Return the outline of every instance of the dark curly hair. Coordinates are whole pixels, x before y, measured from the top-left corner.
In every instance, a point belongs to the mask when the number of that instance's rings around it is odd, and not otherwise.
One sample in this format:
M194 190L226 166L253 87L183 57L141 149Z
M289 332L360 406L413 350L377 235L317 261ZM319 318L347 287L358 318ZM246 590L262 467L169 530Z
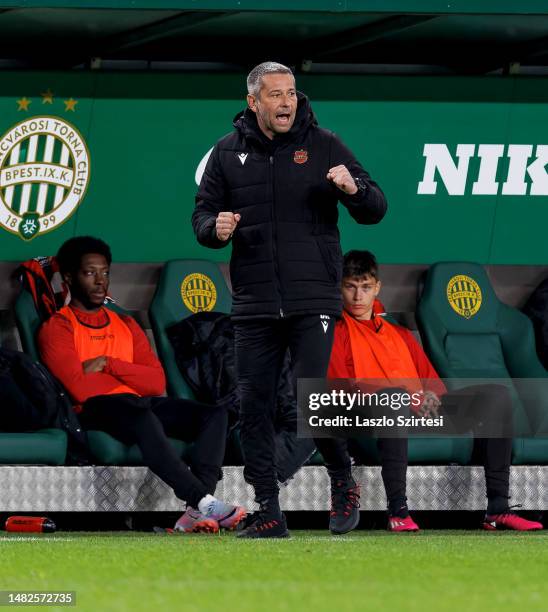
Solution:
M75 274L78 270L83 256L91 253L103 255L107 261L108 265L110 266L112 259L110 247L102 240L89 236L78 236L67 240L60 248L56 257L60 270L62 276L68 273Z

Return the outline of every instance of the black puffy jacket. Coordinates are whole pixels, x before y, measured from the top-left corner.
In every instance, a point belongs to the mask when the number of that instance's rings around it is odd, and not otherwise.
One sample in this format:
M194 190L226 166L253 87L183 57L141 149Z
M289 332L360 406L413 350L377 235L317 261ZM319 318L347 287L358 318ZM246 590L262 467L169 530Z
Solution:
M237 384L234 344L234 329L231 319L228 315L217 312L198 312L167 328L167 334L174 351L177 366L198 401L226 408L233 420L239 418L240 396ZM292 377L288 353L285 358L278 386L276 415L275 419L282 429L284 426L296 430L297 414L297 406L292 387Z
M221 139L215 146L206 166L196 199L192 222L198 241L208 247L219 248L233 242L230 271L233 293L233 314L237 317L275 317L299 314L330 314L339 317L342 307L340 288L342 257L339 238L337 204L339 199L358 223L371 224L379 222L385 214L387 206L384 194L334 133L319 127L306 97L299 93L296 119L290 131L269 141L259 129L255 114L248 109L236 117L234 123L235 131ZM343 163L357 180L359 191L352 196L346 195L325 178L329 169ZM216 237L215 222L220 211L230 211L241 214L241 219L231 240L223 242Z

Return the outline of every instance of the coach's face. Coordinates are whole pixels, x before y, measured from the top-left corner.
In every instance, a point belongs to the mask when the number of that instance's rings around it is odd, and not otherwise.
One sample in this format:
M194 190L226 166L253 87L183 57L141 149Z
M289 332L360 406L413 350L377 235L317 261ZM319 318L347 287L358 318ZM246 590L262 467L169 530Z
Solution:
M91 253L84 255L81 259L79 269L73 274L66 274L65 279L70 288L71 296L71 301L76 307L86 311L94 311L101 307L107 294L109 283L109 279L110 269L106 258L100 254Z
M256 114L259 127L266 136L271 139L277 134L287 133L293 125L297 108L297 94L293 75L284 73L268 73L261 78L262 85L258 95L248 94L247 99L249 107Z

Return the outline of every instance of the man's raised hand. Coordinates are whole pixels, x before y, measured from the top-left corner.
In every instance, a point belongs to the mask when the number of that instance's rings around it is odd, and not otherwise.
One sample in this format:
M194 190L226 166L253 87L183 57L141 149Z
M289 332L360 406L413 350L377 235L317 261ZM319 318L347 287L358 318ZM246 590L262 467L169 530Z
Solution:
M327 174L327 179L331 181L338 188L348 195L353 195L359 190L353 178L345 165L339 165L330 169Z
M217 216L216 223L216 234L218 239L222 241L227 241L232 235L237 225L241 218L240 214L229 212L222 212Z

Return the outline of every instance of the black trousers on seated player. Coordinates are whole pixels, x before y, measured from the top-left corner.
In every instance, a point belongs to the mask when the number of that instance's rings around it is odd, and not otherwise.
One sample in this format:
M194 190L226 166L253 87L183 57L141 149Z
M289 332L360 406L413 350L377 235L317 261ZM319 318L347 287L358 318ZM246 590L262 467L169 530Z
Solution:
M441 398L440 414L448 413L447 418L455 420L458 418L458 427L463 433L471 429L475 436L472 463L484 465L487 496L489 500L501 500L499 504L504 505L509 496L509 480L512 444L511 437L487 438L480 437L486 423L502 423L501 431L507 430L506 424L510 424L512 419L512 402L508 391L503 385L477 385L448 393ZM406 502L406 475L408 460L408 440L404 438L378 438L377 442L381 464L381 472L390 511L395 512ZM316 444L323 456L330 475L334 479L347 480L351 473L351 460L346 439L336 438L316 439Z
M174 490L176 496L195 508L206 494L213 494L220 475L220 467L224 458L227 427L227 414L225 410L189 400L163 397L140 397L129 394L95 396L84 403L80 419L84 429L104 431L126 445L137 444L143 456L144 464ZM178 455L168 440L168 436L193 443L191 458L191 470Z
M298 378L325 378L332 348L335 319L320 314L273 319L246 319L234 321L236 364L241 397L241 440L245 463L244 472L245 480L254 487L258 502L277 499L279 490L275 465L275 435L274 422L278 384L283 361L289 347L292 368L295 382Z

